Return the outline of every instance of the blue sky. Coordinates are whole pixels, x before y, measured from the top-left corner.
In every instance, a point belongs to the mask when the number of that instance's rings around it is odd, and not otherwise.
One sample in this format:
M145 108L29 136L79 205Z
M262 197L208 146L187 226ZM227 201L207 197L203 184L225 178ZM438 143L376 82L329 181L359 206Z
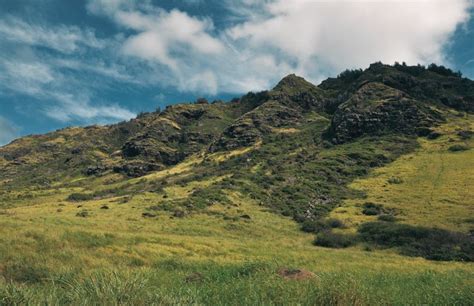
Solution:
M138 113L178 102L192 101L201 96L211 99L229 99L247 92L270 88L284 76L294 72L316 83L347 68L365 68L370 62L381 61L387 63L400 62L428 64L434 62L462 71L465 76L474 78L474 3L470 0L392 0L352 0L312 1L306 0L153 0L0 0L0 145L22 135L45 132L72 125L104 124L130 119Z

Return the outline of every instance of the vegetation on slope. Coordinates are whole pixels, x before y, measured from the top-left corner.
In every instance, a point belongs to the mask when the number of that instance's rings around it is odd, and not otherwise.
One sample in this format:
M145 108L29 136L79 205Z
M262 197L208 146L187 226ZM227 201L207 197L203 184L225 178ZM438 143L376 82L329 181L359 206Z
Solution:
M473 259L471 183L473 178L472 124L473 82L441 67L389 66L376 63L364 71L349 71L315 86L294 75L287 76L272 90L255 94L251 93L227 103L200 100L141 115L134 120L104 127L70 128L45 135L22 138L0 149L0 220L2 227L0 250L0 303L149 304L191 303L206 304L313 304L317 302L324 304L468 304L472 299ZM425 259L458 262L433 262Z

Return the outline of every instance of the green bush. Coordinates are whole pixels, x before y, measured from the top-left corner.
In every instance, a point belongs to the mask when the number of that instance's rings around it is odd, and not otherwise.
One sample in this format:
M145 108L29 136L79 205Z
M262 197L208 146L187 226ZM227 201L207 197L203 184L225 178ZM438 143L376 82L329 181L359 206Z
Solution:
M307 220L302 223L301 228L302 231L310 233L317 233L328 229L328 225L324 222L320 220Z
M345 248L355 244L356 241L356 237L357 236L353 235L334 233L328 231L326 232L322 232L318 234L314 242L315 245L323 247L334 248Z
M49 269L36 263L31 262L27 261L20 262L6 263L3 268L2 274L5 279L9 281L19 282L26 283L37 283L42 282L48 279L50 273Z
M379 215L378 218L379 221L391 222L395 222L396 220L395 216L394 216L390 214L381 214L383 215Z
M72 193L72 194L68 196L67 200L73 202L88 201L93 199L94 197L94 195L93 194L83 193Z
M403 183L403 180L401 178L397 177L392 177L390 178L386 181L390 184L399 184Z
M80 217L85 218L89 216L89 211L85 209L82 210L77 213L76 214L77 217Z
M469 147L464 145L458 144L454 145L453 145L448 148L449 151L454 152L464 151L469 150Z
M421 227L404 224L381 222L370 222L362 224L358 231L360 238L364 241L383 247L389 248L394 247L399 248L402 254L410 256L418 256L433 260L443 260L474 261L474 237L466 234L448 231L442 229Z
M383 211L382 205L369 202L365 202L363 206L363 210L362 212L364 215L373 216L381 214Z
M343 228L345 227L344 223L340 220L333 218L326 220L326 224L330 227L333 228Z

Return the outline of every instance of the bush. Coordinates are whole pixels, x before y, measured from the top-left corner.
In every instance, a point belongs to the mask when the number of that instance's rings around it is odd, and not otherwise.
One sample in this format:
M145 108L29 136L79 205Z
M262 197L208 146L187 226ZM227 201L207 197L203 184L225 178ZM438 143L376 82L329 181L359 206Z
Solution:
M464 145L456 144L458 145L453 145L448 148L449 151L454 152L464 151L469 150L469 147L468 147Z
M456 134L463 140L466 140L471 139L474 134L474 132L472 131L466 130L462 130L464 131L460 131Z
M332 219L322 220L306 220L302 222L301 230L305 232L317 233L329 230L331 228L342 228L345 226L343 222L342 221L337 219L331 218Z
M317 233L328 229L328 225L324 222L320 220L307 220L302 223L301 230L305 232Z
M72 193L72 194L68 196L67 200L73 202L88 201L93 199L93 194L81 193Z
M369 202L365 202L363 206L363 211L361 212L365 215L372 216L381 214L383 211L382 205Z
M383 247L389 248L394 247L399 248L402 254L409 256L418 256L433 260L443 260L474 261L474 237L465 234L434 228L429 228L402 224L383 222L370 222L362 225L358 230L360 238L364 241Z
M20 263L16 262L14 263L9 263L5 264L2 273L6 280L10 281L26 283L37 283L42 282L48 279L50 272L46 267L40 266L36 264L28 262L22 262Z
M315 245L318 246L332 248L345 248L355 244L357 238L353 235L341 234L329 232L323 232L319 234L318 234L314 242Z
M395 222L396 220L396 219L393 215L389 214L381 214L383 215L379 215L378 218L379 221L391 222Z
M81 217L83 217L84 218L89 216L89 212L88 211L84 209L84 210L79 211L81 212L76 213L76 216Z
M441 135L442 137L442 134L438 132L433 131L431 132L426 136L427 138L428 139L433 140L439 138Z
M345 227L344 223L340 220L336 219L330 219L326 220L326 224L330 227L333 228L341 228Z
M390 178L386 181L390 184L399 184L403 183L403 180L400 178L396 177L392 177Z

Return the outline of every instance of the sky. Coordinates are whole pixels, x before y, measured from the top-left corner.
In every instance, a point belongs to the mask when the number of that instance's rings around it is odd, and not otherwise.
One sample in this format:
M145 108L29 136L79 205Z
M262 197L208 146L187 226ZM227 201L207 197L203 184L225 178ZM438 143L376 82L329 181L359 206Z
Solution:
M364 68L376 61L392 64L396 61L411 64L441 64L462 72L464 76L474 79L474 0L208 0L0 0L0 146L22 135L43 133L68 126L112 123L130 119L143 111L152 111L170 104L194 101L198 97L227 100L251 91L270 89L285 75L295 73L316 84L328 77L336 76L345 69Z

